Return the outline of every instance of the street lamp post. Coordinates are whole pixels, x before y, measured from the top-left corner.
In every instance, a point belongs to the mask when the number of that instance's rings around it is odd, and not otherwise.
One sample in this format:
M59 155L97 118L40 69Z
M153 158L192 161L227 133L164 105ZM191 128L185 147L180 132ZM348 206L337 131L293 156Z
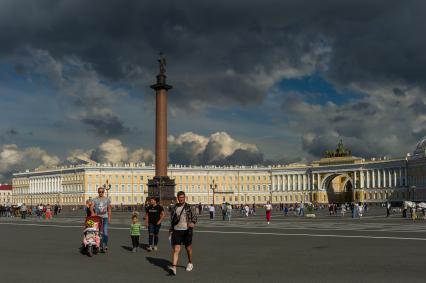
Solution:
M412 188L411 193L411 198L414 203L415 197L415 192L416 186L411 186L411 190Z
M213 208L215 205L215 191L217 188L217 183L216 185L214 180L213 178L211 185L210 183L210 188L212 191L212 196L213 200L212 204L213 202Z
M107 178L106 182L107 183L103 185L103 187L106 191L107 193L107 197L109 200L109 193L108 193L111 188L111 184L109 184L109 180Z

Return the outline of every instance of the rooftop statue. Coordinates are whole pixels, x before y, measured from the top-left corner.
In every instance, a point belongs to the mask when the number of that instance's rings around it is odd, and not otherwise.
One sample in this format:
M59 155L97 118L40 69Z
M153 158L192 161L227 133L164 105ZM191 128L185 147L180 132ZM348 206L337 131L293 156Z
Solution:
M344 148L343 143L341 138L340 140L337 147L335 151L326 151L325 154L327 158L342 157L347 157L352 156L352 155L351 151Z

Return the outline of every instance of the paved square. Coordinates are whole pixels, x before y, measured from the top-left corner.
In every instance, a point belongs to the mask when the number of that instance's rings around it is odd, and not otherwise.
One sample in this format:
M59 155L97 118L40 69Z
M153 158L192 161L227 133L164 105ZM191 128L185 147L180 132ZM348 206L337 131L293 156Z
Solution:
M220 220L210 221L206 215L201 216L194 238L194 272L185 272L186 256L182 251L177 276L170 276L165 267L169 264L171 250L168 243L166 225L160 235L159 252L149 252L142 250L135 254L130 252L129 213L115 213L110 233L110 249L107 255L100 254L90 258L79 253L82 236L82 217L77 213L63 215L49 222L32 218L25 220L0 218L0 247L2 263L0 267L2 282L143 282L150 280L162 282L344 282L424 282L424 273L426 242L426 220L413 222L394 214L391 218L384 218L382 209L373 209L362 219L354 219L331 216L322 211L316 219L300 218L293 216L285 217L278 212L274 212L271 224L264 223L264 214L247 218L236 215L230 223ZM147 230L142 231L141 242L146 243Z

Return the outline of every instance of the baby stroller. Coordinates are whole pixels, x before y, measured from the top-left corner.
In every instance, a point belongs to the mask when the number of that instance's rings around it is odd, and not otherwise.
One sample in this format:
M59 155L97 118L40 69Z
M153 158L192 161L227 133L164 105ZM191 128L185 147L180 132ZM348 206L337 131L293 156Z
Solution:
M90 257L91 257L98 252L99 252L100 248L101 235L102 227L102 221L101 217L97 216L88 216L90 217L86 217L84 233L82 247L82 252L85 253Z

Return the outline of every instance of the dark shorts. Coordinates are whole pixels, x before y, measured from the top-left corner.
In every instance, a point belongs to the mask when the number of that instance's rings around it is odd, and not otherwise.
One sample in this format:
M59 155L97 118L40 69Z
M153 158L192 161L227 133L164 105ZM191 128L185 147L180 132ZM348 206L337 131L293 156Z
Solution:
M193 231L192 229L189 229L185 230L173 230L171 240L171 244L174 245L185 245L186 247L191 245L192 243L192 239Z
M159 234L159 231L161 227L161 224L157 225L150 223L148 225L148 230L149 234Z

